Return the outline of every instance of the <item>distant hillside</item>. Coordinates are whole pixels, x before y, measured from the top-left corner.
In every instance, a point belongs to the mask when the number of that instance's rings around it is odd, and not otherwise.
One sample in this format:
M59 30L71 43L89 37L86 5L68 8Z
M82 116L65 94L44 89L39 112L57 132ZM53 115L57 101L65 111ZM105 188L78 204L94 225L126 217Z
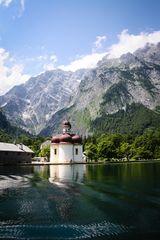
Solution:
M101 134L105 132L116 133L128 134L128 133L137 135L142 134L143 134L146 129L150 129L155 130L159 128L160 128L160 114L159 110L160 108L157 108L156 111L152 111L141 104L132 103L134 104L128 105L127 105L125 110L121 110L116 113L107 115L105 113L100 117L91 122L91 131L95 133Z
M0 142L14 142L20 135L24 135L29 136L29 133L27 133L23 130L17 127L11 125L4 114L3 113L1 109L0 111Z

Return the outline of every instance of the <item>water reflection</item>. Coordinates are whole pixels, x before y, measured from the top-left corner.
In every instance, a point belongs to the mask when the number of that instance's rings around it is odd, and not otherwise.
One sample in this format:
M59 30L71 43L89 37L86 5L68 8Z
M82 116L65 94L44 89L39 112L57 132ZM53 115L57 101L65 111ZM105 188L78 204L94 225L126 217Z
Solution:
M65 221L69 221L71 218L74 204L76 197L80 197L80 193L79 184L83 181L86 169L86 165L50 165L49 168L49 182L53 185L56 190L53 194L50 193L49 197L49 201L55 202L54 203L58 217L59 217L60 221L64 222Z
M0 238L3 239L63 239L121 239L137 239L160 239L160 233L159 229L160 219L160 163L145 164L140 163L136 164L123 164L101 165L68 165L34 166L34 168L0 168Z
M13 188L17 188L29 184L31 177L32 179L33 168L31 167L15 167L17 168L11 167L6 166L4 167L0 167L0 190L1 192L5 190L6 189Z
M84 177L86 173L86 165L80 164L82 165L79 164L75 165L50 165L49 168L49 182L53 183L58 182L72 182L70 181L79 182L83 182Z

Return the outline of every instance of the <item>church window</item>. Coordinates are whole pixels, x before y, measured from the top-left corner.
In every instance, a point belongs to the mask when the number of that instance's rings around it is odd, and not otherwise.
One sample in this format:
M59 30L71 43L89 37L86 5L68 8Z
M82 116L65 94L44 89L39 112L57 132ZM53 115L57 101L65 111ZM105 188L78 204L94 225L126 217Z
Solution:
M75 154L78 155L78 148L75 149Z
M54 153L56 156L57 152L57 149L54 149Z

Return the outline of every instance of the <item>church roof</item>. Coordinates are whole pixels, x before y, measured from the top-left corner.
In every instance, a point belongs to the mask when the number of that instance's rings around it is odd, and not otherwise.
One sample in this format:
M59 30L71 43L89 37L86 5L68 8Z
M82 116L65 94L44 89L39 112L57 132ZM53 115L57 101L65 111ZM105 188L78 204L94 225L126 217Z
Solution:
M82 143L82 139L81 136L80 136L76 134L71 133L71 125L69 121L68 120L64 120L63 123L63 133L52 137L51 142L52 143L67 143L76 144L80 144Z
M51 143L71 143L73 144L78 143L82 143L82 139L79 135L66 133L62 133L64 134L60 134L52 137Z

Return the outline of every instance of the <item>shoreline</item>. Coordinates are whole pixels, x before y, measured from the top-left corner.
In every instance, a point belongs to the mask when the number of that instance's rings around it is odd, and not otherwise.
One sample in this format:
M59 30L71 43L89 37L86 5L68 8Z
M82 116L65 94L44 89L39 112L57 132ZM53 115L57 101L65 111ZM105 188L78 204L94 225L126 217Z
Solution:
M20 164L20 166L36 166L43 165L41 166L46 165L101 165L118 164L123 164L140 163L147 163L160 162L160 159L147 160L143 159L144 160L138 160L122 161L114 161L98 162L87 162L71 163L59 163L43 162L34 162L27 164ZM18 164L17 166L19 166Z
M151 160L147 159L149 160L141 159L143 160L138 160L122 161L114 161L98 162L87 162L71 163L59 163L43 162L37 162L25 163L13 165L11 164L3 164L1 165L0 163L0 167L9 166L21 167L22 166L45 166L56 165L54 166L61 165L102 165L119 164L125 164L142 163L153 163L160 162L160 159L155 159Z

